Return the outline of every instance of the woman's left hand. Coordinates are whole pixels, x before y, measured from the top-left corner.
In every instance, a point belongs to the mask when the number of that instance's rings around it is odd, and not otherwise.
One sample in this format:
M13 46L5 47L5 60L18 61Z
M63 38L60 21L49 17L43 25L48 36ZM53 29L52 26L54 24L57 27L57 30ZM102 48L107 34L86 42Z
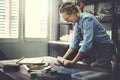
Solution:
M72 61L68 60L65 59L63 63L65 67L66 66L71 65L74 63Z

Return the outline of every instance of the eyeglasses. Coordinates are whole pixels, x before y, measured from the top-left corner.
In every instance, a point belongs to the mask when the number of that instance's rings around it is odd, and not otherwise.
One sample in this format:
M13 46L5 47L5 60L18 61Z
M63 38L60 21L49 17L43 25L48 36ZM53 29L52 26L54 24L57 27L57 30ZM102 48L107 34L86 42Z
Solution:
M69 21L69 20L71 16L72 15L69 15L65 17L64 18L65 21Z

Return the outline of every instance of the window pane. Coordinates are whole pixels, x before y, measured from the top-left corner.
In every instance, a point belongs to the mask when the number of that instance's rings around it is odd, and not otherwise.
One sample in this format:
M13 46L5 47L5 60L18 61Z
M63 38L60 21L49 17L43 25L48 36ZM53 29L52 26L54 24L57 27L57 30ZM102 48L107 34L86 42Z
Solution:
M18 38L18 27L19 23L18 25L19 21L19 15L18 17L19 13L19 1L17 0L0 0L0 38Z
M28 38L47 38L47 31L48 17L48 1L50 0L26 0L25 5L25 37Z

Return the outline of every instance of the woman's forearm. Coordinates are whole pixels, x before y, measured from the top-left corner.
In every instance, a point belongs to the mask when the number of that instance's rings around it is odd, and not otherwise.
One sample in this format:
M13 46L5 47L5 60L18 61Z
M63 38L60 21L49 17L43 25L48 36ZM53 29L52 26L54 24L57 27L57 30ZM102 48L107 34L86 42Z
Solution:
M72 61L72 63L75 63L83 56L79 51Z
M71 54L75 51L74 50L73 48L69 48L63 57L65 59Z

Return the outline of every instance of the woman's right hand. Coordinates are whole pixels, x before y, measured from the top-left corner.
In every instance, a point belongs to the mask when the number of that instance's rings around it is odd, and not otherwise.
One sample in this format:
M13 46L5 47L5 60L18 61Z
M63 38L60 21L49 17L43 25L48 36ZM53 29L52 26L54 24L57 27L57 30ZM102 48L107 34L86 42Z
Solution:
M64 60L66 60L62 57L58 56L57 59L58 62L62 64L64 64Z

